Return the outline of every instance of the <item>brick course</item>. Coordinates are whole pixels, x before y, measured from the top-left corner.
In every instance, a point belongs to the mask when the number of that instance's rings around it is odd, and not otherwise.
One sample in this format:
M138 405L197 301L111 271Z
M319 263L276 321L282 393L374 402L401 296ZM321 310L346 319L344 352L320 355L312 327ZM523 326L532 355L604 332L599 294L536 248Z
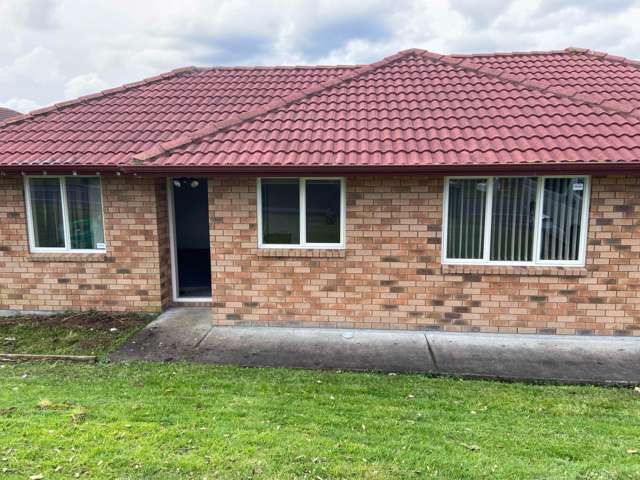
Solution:
M434 177L349 177L347 179L347 248L343 250L261 250L257 248L256 177L214 178L209 181L209 197L214 319L217 325L322 326L335 327L594 335L640 335L640 178L616 176L593 177L586 267L582 268L468 266L441 266L440 261L443 179ZM0 177L0 309L50 310L83 309L157 311L171 304L171 284L165 178L104 177L102 181L107 254L29 254L22 177Z
M102 182L106 254L35 254L29 252L22 177L0 177L0 309L37 310L78 310L97 309L109 311L158 311L168 304L166 218L166 201L162 203L164 179L128 177L103 177ZM160 249L160 239L165 248Z
M256 203L256 178L227 178L210 180L210 206L214 300L214 322L219 325L307 326L560 334L640 335L640 178L612 176L593 178L586 267L580 268L465 266L442 266L440 260L443 178L397 177L352 177L347 180L347 248L343 251L303 250L257 250Z

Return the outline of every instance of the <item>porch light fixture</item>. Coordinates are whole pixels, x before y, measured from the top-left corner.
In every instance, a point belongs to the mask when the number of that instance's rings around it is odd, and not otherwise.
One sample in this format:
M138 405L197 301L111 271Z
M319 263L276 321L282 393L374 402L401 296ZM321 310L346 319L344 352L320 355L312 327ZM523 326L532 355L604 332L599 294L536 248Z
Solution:
M192 178L182 177L184 178L177 178L173 180L173 184L176 188L180 188L184 185L188 185L192 188L197 188L200 184L199 180Z

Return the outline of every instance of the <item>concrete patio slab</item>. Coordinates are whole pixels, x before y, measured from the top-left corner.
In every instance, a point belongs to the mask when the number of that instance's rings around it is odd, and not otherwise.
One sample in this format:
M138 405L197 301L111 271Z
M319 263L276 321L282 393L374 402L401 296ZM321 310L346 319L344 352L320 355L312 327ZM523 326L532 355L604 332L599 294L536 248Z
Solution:
M589 337L431 332L412 332L307 328L213 327L210 308L175 308L165 312L111 356L114 361L146 360L151 361L181 360L220 364L233 364L245 366L265 366L408 372L518 380L627 385L640 384L640 338L618 337Z
M228 327L214 328L202 342L197 352L192 358L204 362L250 366L266 366L335 369L420 372L432 371L434 367L423 335L403 332L348 330L305 328Z
M134 360L157 361L186 360L199 343L212 329L211 308L190 308L177 308L167 310L111 355L112 360Z
M453 375L487 377L494 377L506 379L551 380L573 383L621 384L640 384L640 338L628 337L591 337L548 335L474 334L465 334L438 332L427 334L428 341L436 359L439 372Z

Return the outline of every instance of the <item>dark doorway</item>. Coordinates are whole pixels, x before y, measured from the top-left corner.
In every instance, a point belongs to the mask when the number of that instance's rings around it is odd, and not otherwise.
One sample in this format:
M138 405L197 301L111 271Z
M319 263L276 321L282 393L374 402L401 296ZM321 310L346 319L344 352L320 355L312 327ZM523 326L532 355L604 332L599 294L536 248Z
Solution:
M211 265L209 231L208 194L207 180L200 178L176 178L172 180L175 235L175 262L177 286L176 291L179 299L200 298L211 298L212 294L211 281Z

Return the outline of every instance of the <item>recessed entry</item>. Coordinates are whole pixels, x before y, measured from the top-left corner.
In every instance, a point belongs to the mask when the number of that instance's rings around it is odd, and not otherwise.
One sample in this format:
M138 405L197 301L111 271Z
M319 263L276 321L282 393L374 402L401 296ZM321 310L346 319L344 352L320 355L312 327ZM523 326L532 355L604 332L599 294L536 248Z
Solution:
M172 255L174 294L176 300L209 300L212 296L211 273L211 258L209 232L208 189L207 179L202 178L181 177L171 179L170 186L173 218Z

